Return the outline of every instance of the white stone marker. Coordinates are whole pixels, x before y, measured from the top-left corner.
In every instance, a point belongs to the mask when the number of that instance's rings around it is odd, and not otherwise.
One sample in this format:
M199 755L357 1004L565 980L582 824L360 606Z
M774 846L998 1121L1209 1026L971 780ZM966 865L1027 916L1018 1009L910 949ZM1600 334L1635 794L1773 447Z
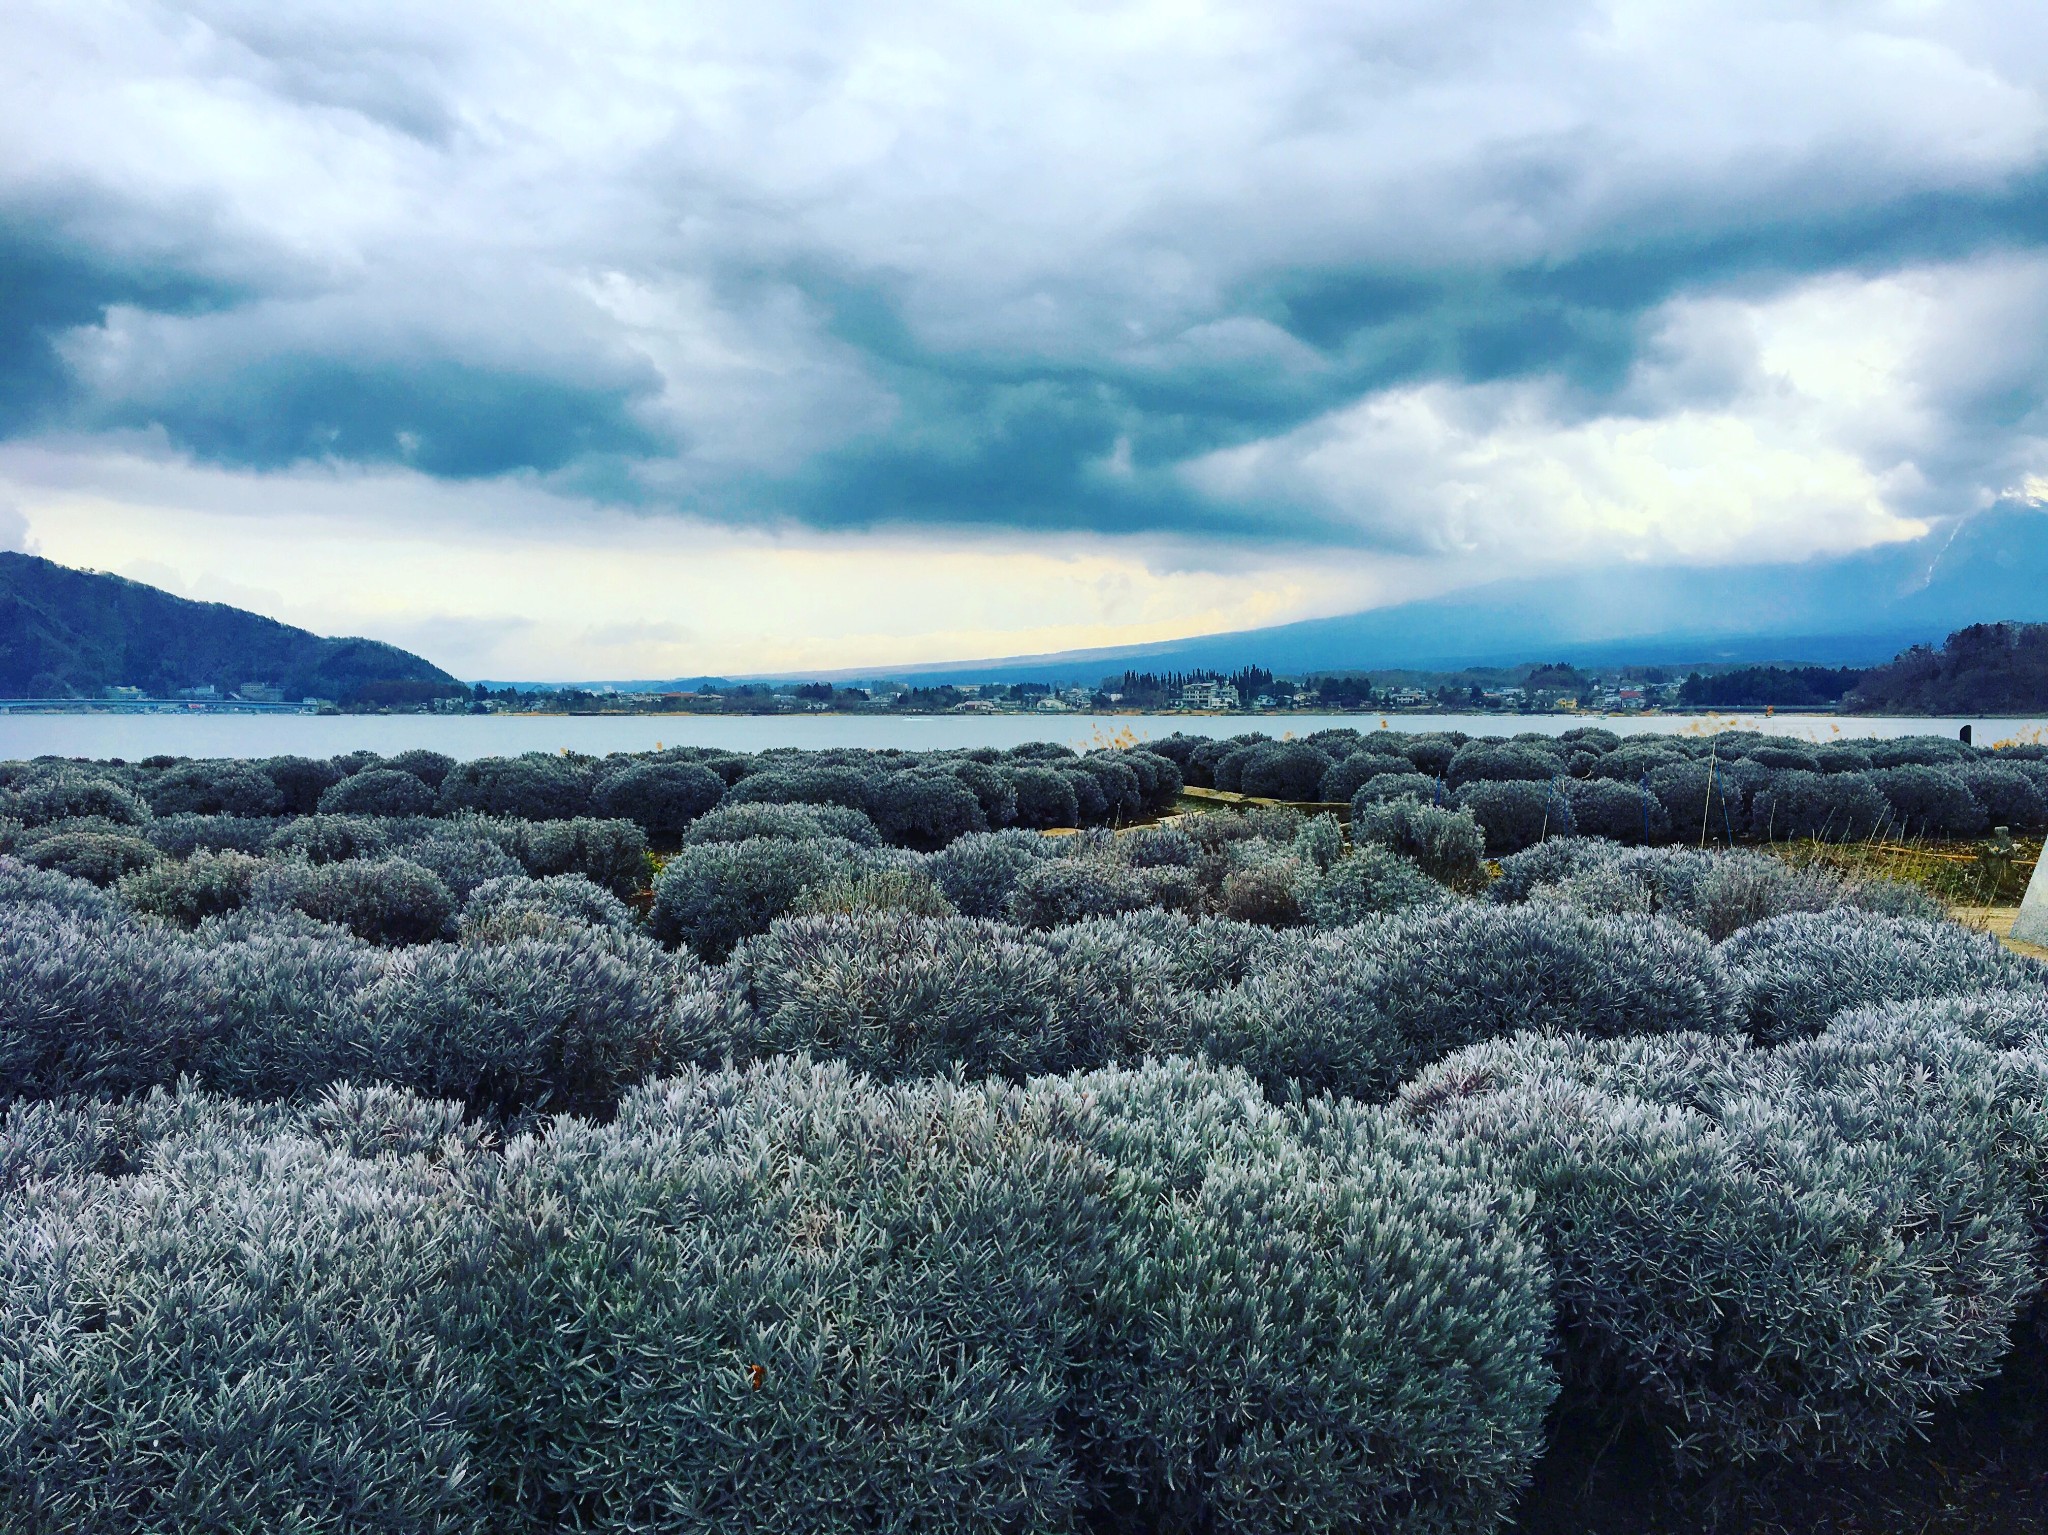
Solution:
M2010 936L2019 941L2048 947L2048 878L2044 878L2043 868L2048 866L2048 855L2036 863Z

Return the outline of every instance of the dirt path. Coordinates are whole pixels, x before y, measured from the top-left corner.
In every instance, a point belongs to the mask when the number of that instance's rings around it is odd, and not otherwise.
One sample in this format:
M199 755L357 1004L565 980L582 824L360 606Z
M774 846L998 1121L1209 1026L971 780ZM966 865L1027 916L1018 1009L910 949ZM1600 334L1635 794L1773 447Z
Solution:
M2048 960L2048 947L2014 940L2010 935L2019 908L2015 906L1961 906L1951 908L1951 915L1963 925L1993 934L2009 949L2036 959Z

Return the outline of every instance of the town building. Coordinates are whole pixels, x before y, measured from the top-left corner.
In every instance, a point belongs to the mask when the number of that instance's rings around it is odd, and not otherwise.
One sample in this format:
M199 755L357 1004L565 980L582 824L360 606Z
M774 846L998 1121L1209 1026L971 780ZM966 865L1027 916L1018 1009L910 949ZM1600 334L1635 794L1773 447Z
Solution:
M1239 707L1238 690L1230 683L1205 681L1186 684L1179 697L1179 708L1198 710L1231 710Z

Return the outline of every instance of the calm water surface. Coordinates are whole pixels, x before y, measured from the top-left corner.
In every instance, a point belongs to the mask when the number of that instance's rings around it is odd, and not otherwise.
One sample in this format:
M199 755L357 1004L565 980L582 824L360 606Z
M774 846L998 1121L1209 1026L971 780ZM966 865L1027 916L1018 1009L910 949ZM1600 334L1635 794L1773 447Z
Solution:
M428 747L459 759L567 749L596 755L691 744L748 752L773 747L852 747L918 750L1054 741L1080 748L1174 733L1228 736L1259 730L1278 738L1337 727L1369 731L1383 723L1400 731L1461 730L1474 735L1556 734L1580 725L1597 725L1624 735L1750 729L1807 741L1921 734L1955 737L1961 725L1971 724L1976 744L2048 739L2048 720L1735 714L1637 716L1440 714L1286 716L1044 715L948 716L446 716L0 715L0 760L47 756L135 759L156 754L207 757L328 756L361 748L387 753L413 747Z

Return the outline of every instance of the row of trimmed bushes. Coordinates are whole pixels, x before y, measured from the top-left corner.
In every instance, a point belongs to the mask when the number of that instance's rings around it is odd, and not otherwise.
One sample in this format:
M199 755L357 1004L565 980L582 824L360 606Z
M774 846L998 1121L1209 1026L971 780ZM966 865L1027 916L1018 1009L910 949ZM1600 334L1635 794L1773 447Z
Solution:
M472 816L542 822L591 818L629 820L662 847L674 846L701 815L722 804L789 803L839 806L862 813L893 844L933 850L973 830L1118 825L1158 814L1173 803L1182 785L1178 767L1147 751L1104 750L1080 754L1043 743L1007 752L767 752L752 756L692 749L602 758L538 753L457 763L432 752L407 752L386 760L363 752L322 762L304 758L78 763L55 759L0 764L0 818L31 828L81 820L128 828L191 815L263 820L292 816L399 818Z
M1147 906L1278 924L1344 925L1379 913L1448 900L1443 884L1470 885L1480 879L1480 837L1472 822L1406 803L1383 807L1385 852L1367 844L1348 858L1336 821L1280 811L1195 818L1182 829L1142 828L1122 837L1048 838L1029 832L969 833L933 855L886 847L864 814L842 807L760 803L722 807L698 819L656 883L655 930L713 959L789 910L864 909L881 883L895 886L894 906L922 887L927 911L1010 918L1037 928ZM283 822L225 817L176 817L149 825L147 841L63 823L17 837L13 851L25 864L111 886L121 901L142 913L188 925L247 906L292 906L381 943L421 942L442 933L471 889L504 875L579 873L620 894L633 894L649 868L643 836L629 821L534 822L316 816Z
M184 1079L252 1098L290 1097L349 1080L392 1082L502 1116L540 1107L607 1112L621 1090L661 1069L677 988L695 967L637 934L630 909L580 876L498 878L472 891L456 923L460 941L382 950L351 934L345 922L361 889L322 890L313 905L254 907L202 920L193 931L137 917L90 885L0 859L0 1092L6 1096L125 1095ZM376 868L343 863L310 871L316 875Z
M705 959L721 960L739 940L766 931L773 919L792 912L870 909L875 905L1012 921L1040 930L1126 911L1156 909L1287 926L1304 922L1329 927L1451 899L1445 886L1413 860L1373 847L1347 857L1342 830L1331 816L1308 818L1287 810L1193 817L1174 827L1142 827L1113 838L1104 833L1061 839L1016 830L968 834L929 856L858 844L832 830L805 806L722 807L692 828L684 847L665 864L653 887L653 928L665 941L685 943ZM1470 883L1480 869L1477 833L1465 824L1465 857L1455 870ZM895 897L877 903L861 893L877 879L894 880ZM923 888L923 900L905 898L912 887Z
M281 820L228 816L179 815L131 828L89 817L30 828L0 827L0 853L104 885L141 870L200 852L295 858L313 864L402 855L439 872L457 891L481 879L522 870L537 877L571 873L582 875L622 895L644 886L649 870L646 834L632 821L584 819L538 822L465 816L452 819L321 815Z
M1175 826L1138 828L1118 836L1049 839L1021 832L972 834L927 857L847 845L793 806L729 821L726 809L706 818L701 831L748 835L684 848L655 881L654 921L657 934L715 961L792 910L858 910L871 903L826 897L884 869L928 885L928 899L915 909L1004 920L1042 929L1133 910L1156 909L1286 926L1343 927L1402 911L1433 907L1486 885L1485 831L1468 808L1442 808L1406 798L1358 805L1348 852L1335 819L1276 808L1184 818ZM1686 900L1611 893L1596 899L1584 880L1572 889L1591 910L1671 912L1720 939L1748 920L1845 904L1906 916L1937 917L1940 907L1913 888L1879 880L1853 885L1820 870L1796 871L1774 858L1742 851L1721 858L1669 848L1647 851L1640 864L1666 886L1684 886ZM1565 858L1595 847L1622 858L1623 845L1560 832L1509 861ZM1500 889L1521 890L1528 876L1517 873Z
M298 758L141 764L43 762L0 764L0 844L27 848L53 835L127 840L65 843L50 854L76 866L145 860L138 842L272 841L282 816L329 824L482 816L542 823L608 819L635 824L657 847L674 847L713 808L789 803L851 811L888 844L933 852L978 831L1116 825L1154 816L1172 804L1184 780L1271 797L1370 806L1406 798L1472 812L1493 857L1574 832L1636 843L1977 835L1997 824L2024 832L2048 827L2048 766L2031 747L1983 751L1931 737L1808 748L1755 735L1621 737L1592 727L1554 736L1471 739L1458 734L1328 731L1300 740L1166 738L1142 750L1077 753L1046 745L962 752L776 751L747 756L696 749L599 759L538 754L461 763L415 751L386 761L362 754L321 764ZM308 804L303 786L333 777Z
M1560 732L1476 737L1464 732L1331 729L1279 741L1258 731L1228 738L1175 735L1146 743L1146 749L1174 760L1192 785L1293 801L1345 801L1366 778L1386 773L1415 773L1457 788L1474 781L1548 778L1559 775L1635 781L1661 767L1697 760L1744 761L1772 771L1867 772L1909 765L1951 768L1996 764L2019 767L2038 781L2037 770L2020 766L2048 759L2048 750L2029 744L1978 747L1947 737L1920 736L1833 741L1815 744L1749 730L1702 734L1637 733L1626 736L1588 725ZM1326 776L1349 761L1349 780Z
M1639 783L1606 778L1475 779L1455 788L1403 772L1368 777L1352 796L1353 812L1404 798L1471 812L1483 833L1487 853L1500 857L1553 837L1583 834L1637 844L1796 840L1855 841L1879 834L1956 838L1980 835L1995 824L2023 832L2048 826L2048 799L2013 767L1991 766L1952 770L1910 765L1869 773L1822 774L1798 769L1768 770L1746 763L1686 762L1659 767Z
M2048 1015L2038 991L1851 1013L1818 1037L1769 1048L1697 1033L1610 1040L1529 1032L1457 1053L1411 1081L1390 1109L1327 1098L1274 1107L1243 1074L1183 1061L1005 1084L936 1079L886 1085L804 1059L680 1076L631 1092L609 1125L563 1117L498 1147L456 1108L384 1089L339 1087L290 1108L197 1095L15 1106L0 1127L0 1524L23 1532L219 1529L518 1531L1140 1530L1485 1532L1499 1528L1539 1456L1554 1399L1649 1421L1682 1465L1855 1462L1877 1455L1998 1368L2041 1281L2036 1232L2048 1211Z
M1495 856L1575 831L1630 842L1864 838L1876 832L1939 837L1973 837L1998 824L2023 832L2048 828L2048 765L2036 747L1977 749L1943 738L1918 737L1813 746L1746 732L1704 737L1639 735L1623 738L1590 726L1553 736L1532 733L1504 740L1443 733L1325 731L1295 742L1250 735L1219 741L1181 736L1150 743L1150 749L1177 762L1189 783L1285 800L1368 803L1405 796L1474 810Z
M1443 1053L1526 1028L1605 1034L1744 1031L1769 1042L1814 1033L1844 1006L1985 987L2039 985L2035 966L1952 924L1815 904L1795 881L1788 916L1770 887L1750 888L1738 857L1616 851L1602 869L1666 892L1661 912L1581 898L1584 875L1548 850L1550 882L1519 866L1508 879L1530 897L1517 905L1449 900L1351 926L1282 929L1146 909L1032 929L920 906L900 889L812 886L816 899L740 938L716 970L651 944L621 903L578 877L496 879L473 890L455 926L459 941L379 949L350 934L364 886L317 884L183 928L142 918L92 886L0 859L0 1081L11 1094L129 1093L184 1077L247 1096L286 1096L340 1080L379 1080L465 1101L497 1116L568 1104L601 1115L625 1086L683 1061L705 1066L807 1050L891 1079L955 1070L1015 1078L1178 1052L1245 1067L1278 1098L1295 1089L1374 1099ZM281 865L296 876L381 876L389 864ZM822 843L754 838L709 848L814 855ZM1717 949L1701 927L1733 912L1746 924ZM1039 864L1087 869L1092 859Z

